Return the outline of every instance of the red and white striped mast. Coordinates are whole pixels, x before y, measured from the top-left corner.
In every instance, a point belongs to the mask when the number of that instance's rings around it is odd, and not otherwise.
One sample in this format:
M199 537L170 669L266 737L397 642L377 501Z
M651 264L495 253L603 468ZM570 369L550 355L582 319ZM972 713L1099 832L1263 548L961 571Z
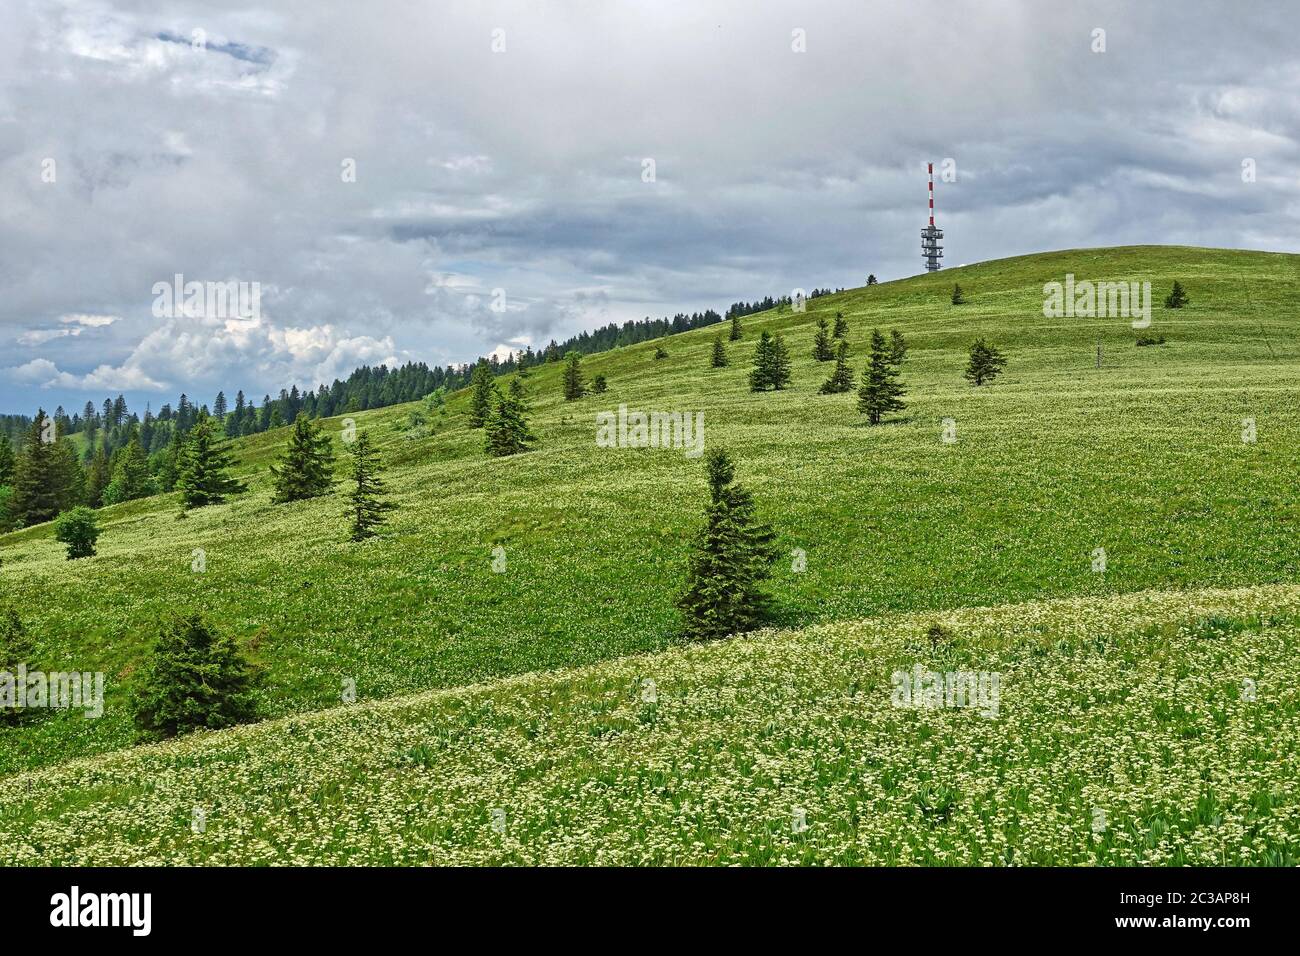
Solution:
M936 271L940 268L939 260L943 254L940 242L943 238L943 232L935 226L934 203L933 163L927 162L929 201L929 218L928 225L921 233L922 242L921 247L926 270L931 272Z

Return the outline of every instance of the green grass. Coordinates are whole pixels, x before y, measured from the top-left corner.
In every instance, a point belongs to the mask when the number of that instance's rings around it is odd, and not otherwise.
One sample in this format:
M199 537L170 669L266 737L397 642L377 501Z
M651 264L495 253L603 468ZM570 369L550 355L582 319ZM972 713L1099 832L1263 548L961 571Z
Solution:
M707 445L728 447L786 551L806 550L807 571L780 564L772 584L787 626L1072 595L1103 596L1149 588L1239 586L1294 581L1297 569L1295 476L1300 459L1300 319L1300 258L1286 255L1183 248L1138 248L1070 251L991 262L811 300L807 312L749 316L726 370L707 368L714 328L674 336L661 362L649 343L588 358L584 371L609 377L609 393L566 404L555 364L531 375L539 448L515 459L489 460L478 434L459 424L466 396L451 401L456 427L414 442L396 430L408 406L355 415L381 443L398 511L386 536L362 545L347 544L341 497L286 506L272 506L265 469L285 442L287 428L237 442L250 494L179 520L173 496L106 508L97 558L67 563L48 525L0 537L0 588L22 608L44 669L105 670L109 700L102 720L52 713L19 730L0 729L0 771L11 772L121 748L133 742L127 690L161 614L195 606L232 633L268 674L261 709L272 718L337 706L345 679L367 701L662 650L675 643L679 622L673 606L705 494L702 463L670 450L610 450L595 447L595 413L625 403L644 410L705 412ZM855 395L817 396L830 367L809 357L816 318L841 308L849 318L854 367L861 373L869 328L900 328L912 344L904 375L909 405L902 417L872 430L854 410ZM1081 278L1151 281L1157 304L1177 277L1192 301L1177 313L1156 307L1152 327L1168 344L1141 350L1126 319L1044 319L1042 284L1070 272ZM784 331L795 359L791 390L755 395L745 385L753 345L762 329ZM1010 363L998 383L976 391L960 378L967 350L978 334L1003 350ZM1257 419L1258 443L1241 443L1241 418ZM957 421L957 443L939 440L945 416ZM492 573L492 548L506 548L506 573ZM1091 572L1091 554L1107 550L1107 573ZM969 302L949 305L952 282L960 280ZM195 548L206 550L207 572L190 571ZM1106 364L1093 368L1099 338Z
M198 735L28 773L0 784L0 864L752 864L1297 865L1300 861L1300 692L1293 677L1300 644L1300 585L1236 590L1152 592L839 622L632 657ZM892 704L891 674L919 665L937 671L982 670L1001 676L996 717L971 709L900 708ZM948 636L933 642L926 633L937 622Z

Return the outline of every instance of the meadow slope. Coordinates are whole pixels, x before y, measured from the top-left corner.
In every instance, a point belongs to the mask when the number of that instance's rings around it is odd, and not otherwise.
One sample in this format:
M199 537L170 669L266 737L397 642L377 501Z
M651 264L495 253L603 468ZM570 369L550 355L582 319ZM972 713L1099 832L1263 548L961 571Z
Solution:
M361 704L123 751L0 780L0 864L856 864L1295 865L1300 862L1300 698L1295 662L1300 646L1300 585L1235 590L1158 592L903 615L755 635L385 702ZM1001 674L998 711L894 707L890 674L919 665L937 671L972 668Z
M1098 597L1151 588L1240 586L1292 582L1297 576L1300 350L1300 257L1168 246L1056 252L984 263L810 300L808 310L746 317L744 341L729 344L730 368L707 368L713 328L663 339L669 358L655 362L653 342L587 358L584 371L609 377L609 393L566 404L555 364L532 373L537 450L508 460L490 460L462 419L465 395L451 401L454 427L411 441L395 427L410 411L401 406L354 415L380 442L397 511L385 536L359 546L346 542L341 496L284 506L271 505L266 469L285 442L285 429L238 441L235 450L252 482L249 494L180 519L173 495L106 508L98 557L68 563L47 525L0 537L0 589L23 610L44 669L106 671L109 704L102 720L53 713L19 729L0 728L0 772L10 773L126 746L134 741L126 694L160 617L174 609L199 608L232 634L266 673L261 709L271 719L338 705L345 680L366 701L663 650L673 645L679 622L674 605L705 494L702 463L673 450L596 448L595 413L618 408L705 413L707 445L728 447L785 552L806 551L805 572L783 560L771 584L788 626L1075 595ZM853 364L861 372L870 327L901 329L912 345L904 371L908 404L905 414L879 428L866 428L850 395L818 396L829 367L810 358L814 322L841 309L849 319ZM1192 301L1178 312L1156 308L1151 332L1166 335L1167 345L1140 349L1125 319L1046 319L1041 286L1069 272L1081 278L1150 281L1157 298L1178 278ZM754 342L764 329L784 332L795 359L792 389L752 395L745 384ZM991 387L972 389L960 375L975 336L988 336L1009 358L1006 374ZM941 419L957 421L957 443L941 442ZM1245 417L1257 421L1258 442L1240 440ZM947 297L957 280L970 302L954 308ZM1090 555L1103 546L1107 572L1093 573ZM505 548L505 573L492 572L493 547ZM206 572L190 570L195 548L206 551Z

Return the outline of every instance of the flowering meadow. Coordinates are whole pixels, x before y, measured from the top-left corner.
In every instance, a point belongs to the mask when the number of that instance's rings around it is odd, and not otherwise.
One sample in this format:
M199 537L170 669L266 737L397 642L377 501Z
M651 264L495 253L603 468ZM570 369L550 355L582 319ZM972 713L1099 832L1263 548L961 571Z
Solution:
M481 433L465 426L466 394L450 397L446 427L408 430L409 405L325 420L336 441L351 419L377 442L396 509L379 538L349 543L342 495L273 505L267 472L289 430L277 429L232 443L248 493L183 516L173 494L103 508L97 556L69 562L48 524L0 536L0 595L23 609L38 668L106 674L104 716L52 711L0 728L0 860L11 862L829 862L952 863L1295 862L1295 662L1300 392L1297 256L1168 246L1066 251L983 263L825 296L743 319L744 339L725 342L730 364L712 369L713 327L584 358L584 374L606 376L609 391L565 402L559 362L535 368L526 380L537 447L504 460L485 456ZM596 421L621 407L702 416L705 448L727 448L782 552L769 585L779 613L772 634L685 647L676 604L707 494L702 461L674 448L600 447ZM136 748L129 696L161 618L179 609L202 611L259 669L258 725ZM850 394L818 394L831 368L810 355L817 319L848 320L849 362L860 376L873 327L906 335L905 410L869 428ZM1158 300L1178 278L1192 300L1137 331L1125 318L1045 317L1043 286L1065 277L1151 282ZM999 714L890 706L891 674L914 667L1001 674ZM746 379L760 332L782 332L793 358L790 388L753 394ZM1009 360L995 383L974 388L961 375L974 338L983 336ZM1165 344L1137 348L1137 336L1158 333Z
M1300 862L1300 698L1295 662L1300 646L1300 586L1161 592L904 615L775 632L326 712L191 737L33 772L0 783L0 864L1023 864L1294 865ZM962 709L905 709L891 704L890 673L920 662L939 671L959 666L1001 673L1001 703L995 719Z

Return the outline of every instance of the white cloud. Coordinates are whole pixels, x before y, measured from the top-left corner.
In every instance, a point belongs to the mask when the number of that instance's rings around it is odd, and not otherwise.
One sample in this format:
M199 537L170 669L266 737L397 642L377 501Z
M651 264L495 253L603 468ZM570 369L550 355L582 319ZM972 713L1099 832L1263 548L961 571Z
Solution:
M58 321L67 324L74 324L79 326L96 328L109 326L119 320L120 316L78 313L62 315Z

